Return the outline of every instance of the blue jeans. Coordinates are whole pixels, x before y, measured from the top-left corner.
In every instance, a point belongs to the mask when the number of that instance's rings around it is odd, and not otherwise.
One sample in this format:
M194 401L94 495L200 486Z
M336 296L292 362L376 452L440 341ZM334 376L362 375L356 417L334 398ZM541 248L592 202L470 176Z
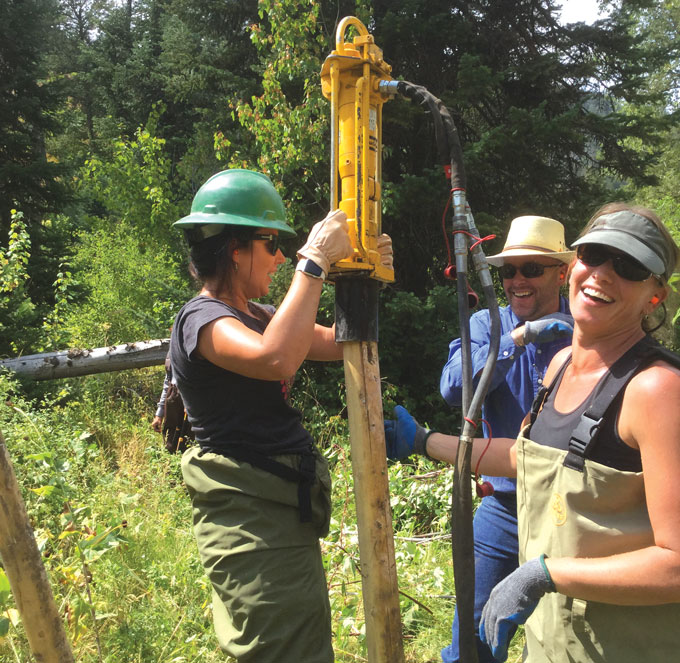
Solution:
M479 663L495 663L496 659L492 655L488 646L479 639L479 624L482 610L494 586L518 567L518 546L516 500L514 494L505 493L484 498L476 511L473 522L475 565L475 602L474 609L475 631ZM458 663L460 659L458 639L458 614L456 609L452 626L452 643L441 651L443 663Z

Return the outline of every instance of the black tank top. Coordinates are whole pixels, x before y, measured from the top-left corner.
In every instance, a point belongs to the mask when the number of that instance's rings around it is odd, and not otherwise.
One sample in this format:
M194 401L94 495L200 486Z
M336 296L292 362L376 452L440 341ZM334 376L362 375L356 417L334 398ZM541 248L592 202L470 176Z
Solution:
M224 369L197 355L198 335L203 326L221 317L234 317L255 332L263 334L275 308L250 303L250 314L240 311L217 299L199 295L185 304L177 315L171 335L170 350L172 369L197 441L201 447L216 450L243 448L255 450L264 455L300 453L310 448L314 441L302 424L300 411L291 406L288 399L290 384L286 381L272 381L250 378Z
M555 410L554 400L567 367L572 362L570 357L560 369L554 386L548 395L530 431L529 438L536 443L567 451L571 434L578 424L582 415L591 404L605 378L601 379L582 403L569 413L560 413ZM625 389L623 388L612 402L612 407L608 412L616 412L617 416L606 416L601 431L595 444L588 454L589 459L617 470L636 472L642 472L641 456L639 450L634 449L621 440L617 431L618 418Z

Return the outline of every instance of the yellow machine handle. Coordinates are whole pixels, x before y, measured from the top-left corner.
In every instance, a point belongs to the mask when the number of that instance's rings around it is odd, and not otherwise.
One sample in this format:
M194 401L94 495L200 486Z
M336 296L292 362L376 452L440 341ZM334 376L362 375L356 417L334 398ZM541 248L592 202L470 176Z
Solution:
M382 266L377 249L377 238L382 232L381 209L382 105L391 97L378 91L380 81L390 81L391 66L384 62L381 49L375 45L373 37L357 17L349 16L340 21L336 33L336 48L326 59L321 70L322 92L331 101L331 209L340 208L346 213L350 228L350 235L354 249L354 255L331 266L331 278L346 274L361 274L383 282L394 282L394 269ZM351 44L345 41L345 33L351 25L359 32Z

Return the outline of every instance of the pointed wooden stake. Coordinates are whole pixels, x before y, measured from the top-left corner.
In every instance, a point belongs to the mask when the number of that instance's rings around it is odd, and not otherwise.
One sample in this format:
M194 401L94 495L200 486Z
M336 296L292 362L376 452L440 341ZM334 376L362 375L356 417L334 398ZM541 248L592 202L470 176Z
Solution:
M49 581L34 536L2 433L0 433L0 556L12 590L34 658L37 663L72 663L74 659L64 628L62 620L57 610Z

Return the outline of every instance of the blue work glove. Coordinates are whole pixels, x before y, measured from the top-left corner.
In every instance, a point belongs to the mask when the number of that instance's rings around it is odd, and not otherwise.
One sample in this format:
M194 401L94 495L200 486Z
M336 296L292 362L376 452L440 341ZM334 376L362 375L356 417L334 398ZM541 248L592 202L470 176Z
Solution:
M482 612L480 624L480 637L490 648L495 659L501 662L507 660L509 642L515 627L526 622L535 609L540 599L544 594L556 591L544 561L545 556L542 555L525 563L495 586Z
M396 420L384 420L387 455L389 459L403 459L414 453L426 455L425 446L427 438L433 432L421 426L410 414L406 409L398 405L392 410Z
M524 323L523 340L523 344L534 343L544 343L572 336L574 321L571 315L556 312L533 321L528 321Z

